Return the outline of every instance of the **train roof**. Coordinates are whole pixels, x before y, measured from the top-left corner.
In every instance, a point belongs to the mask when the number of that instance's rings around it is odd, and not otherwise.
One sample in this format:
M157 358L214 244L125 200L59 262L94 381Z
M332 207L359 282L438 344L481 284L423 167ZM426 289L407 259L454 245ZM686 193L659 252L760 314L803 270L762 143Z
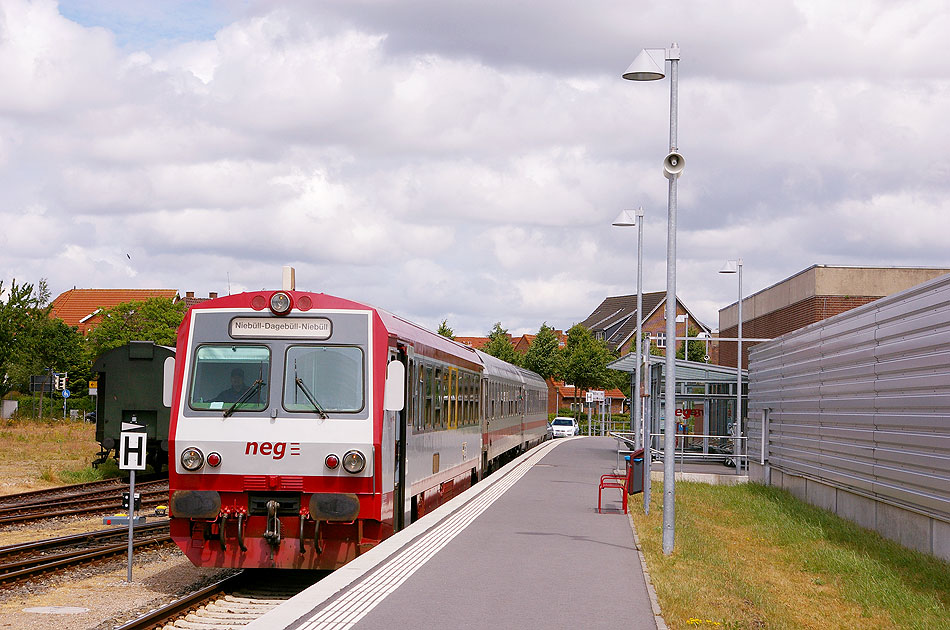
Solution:
M538 387L547 387L546 382L538 375L531 371L512 364L479 350L474 350L485 367L485 375L512 380L527 385L532 385Z

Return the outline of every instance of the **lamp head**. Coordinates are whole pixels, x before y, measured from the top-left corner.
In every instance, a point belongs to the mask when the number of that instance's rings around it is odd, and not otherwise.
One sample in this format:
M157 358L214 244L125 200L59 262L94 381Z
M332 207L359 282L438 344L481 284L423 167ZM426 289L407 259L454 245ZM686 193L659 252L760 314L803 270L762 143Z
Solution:
M728 274L737 273L738 271L737 261L730 260L725 263L722 269L719 270L719 273Z
M647 49L643 49L622 75L623 79L638 81L649 81L661 79L665 77L665 73L663 69L665 65L665 58L662 58L659 65Z
M636 218L638 216L642 217L642 207L635 212L631 210L622 210L612 224L613 226L626 227L632 227L637 225Z

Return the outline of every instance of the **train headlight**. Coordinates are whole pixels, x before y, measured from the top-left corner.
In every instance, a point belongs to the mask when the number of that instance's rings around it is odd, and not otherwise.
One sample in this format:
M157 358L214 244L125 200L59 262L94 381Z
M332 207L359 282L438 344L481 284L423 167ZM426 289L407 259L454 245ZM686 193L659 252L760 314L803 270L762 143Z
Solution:
M182 465L186 470L193 471L197 470L204 464L204 457L202 453L199 449L192 447L188 447L181 452L180 461Z
M284 292L280 291L273 294L270 299L270 308L273 313L279 315L283 315L290 311L292 304L290 296Z
M366 460L364 455L360 452L355 450L350 450L343 457L343 467L348 473L355 474L361 472L365 468Z

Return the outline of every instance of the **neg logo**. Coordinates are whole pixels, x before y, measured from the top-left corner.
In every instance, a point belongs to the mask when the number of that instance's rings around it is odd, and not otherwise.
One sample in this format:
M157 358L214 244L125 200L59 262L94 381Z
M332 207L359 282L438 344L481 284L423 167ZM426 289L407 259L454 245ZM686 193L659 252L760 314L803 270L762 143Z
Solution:
M296 443L276 442L278 443L264 442L246 442L245 455L255 455L270 456L276 460L282 459L286 453L291 456L300 456L300 444ZM289 453L287 448L289 445Z

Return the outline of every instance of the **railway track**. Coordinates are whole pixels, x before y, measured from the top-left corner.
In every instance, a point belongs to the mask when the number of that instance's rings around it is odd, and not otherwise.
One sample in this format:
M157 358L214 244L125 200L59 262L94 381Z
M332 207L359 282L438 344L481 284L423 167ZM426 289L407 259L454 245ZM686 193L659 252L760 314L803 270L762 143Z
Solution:
M106 511L122 509L122 491L129 486L111 481L110 483L94 482L94 484L82 484L29 493L0 497L0 526L63 516L83 515ZM140 495L142 508L168 503L168 482L163 478L136 484L136 492Z
M115 630L176 630L181 627L201 628L206 630L234 628L245 625L260 617L329 574L329 571L290 571L247 570L204 588L115 628Z
M114 489L120 489L128 486L128 482L118 478L113 478L100 481L81 483L39 490L13 494L0 495L0 507L7 507L12 505L38 503L45 502L66 497L82 496L86 493L92 493ZM159 480L167 480L167 474L138 475L136 483L144 483Z
M106 558L126 553L128 549L128 529L123 527L91 532L8 546L0 548L0 586L28 579L66 567L87 564ZM133 548L137 549L145 547L171 543L167 520L138 526L134 530Z

